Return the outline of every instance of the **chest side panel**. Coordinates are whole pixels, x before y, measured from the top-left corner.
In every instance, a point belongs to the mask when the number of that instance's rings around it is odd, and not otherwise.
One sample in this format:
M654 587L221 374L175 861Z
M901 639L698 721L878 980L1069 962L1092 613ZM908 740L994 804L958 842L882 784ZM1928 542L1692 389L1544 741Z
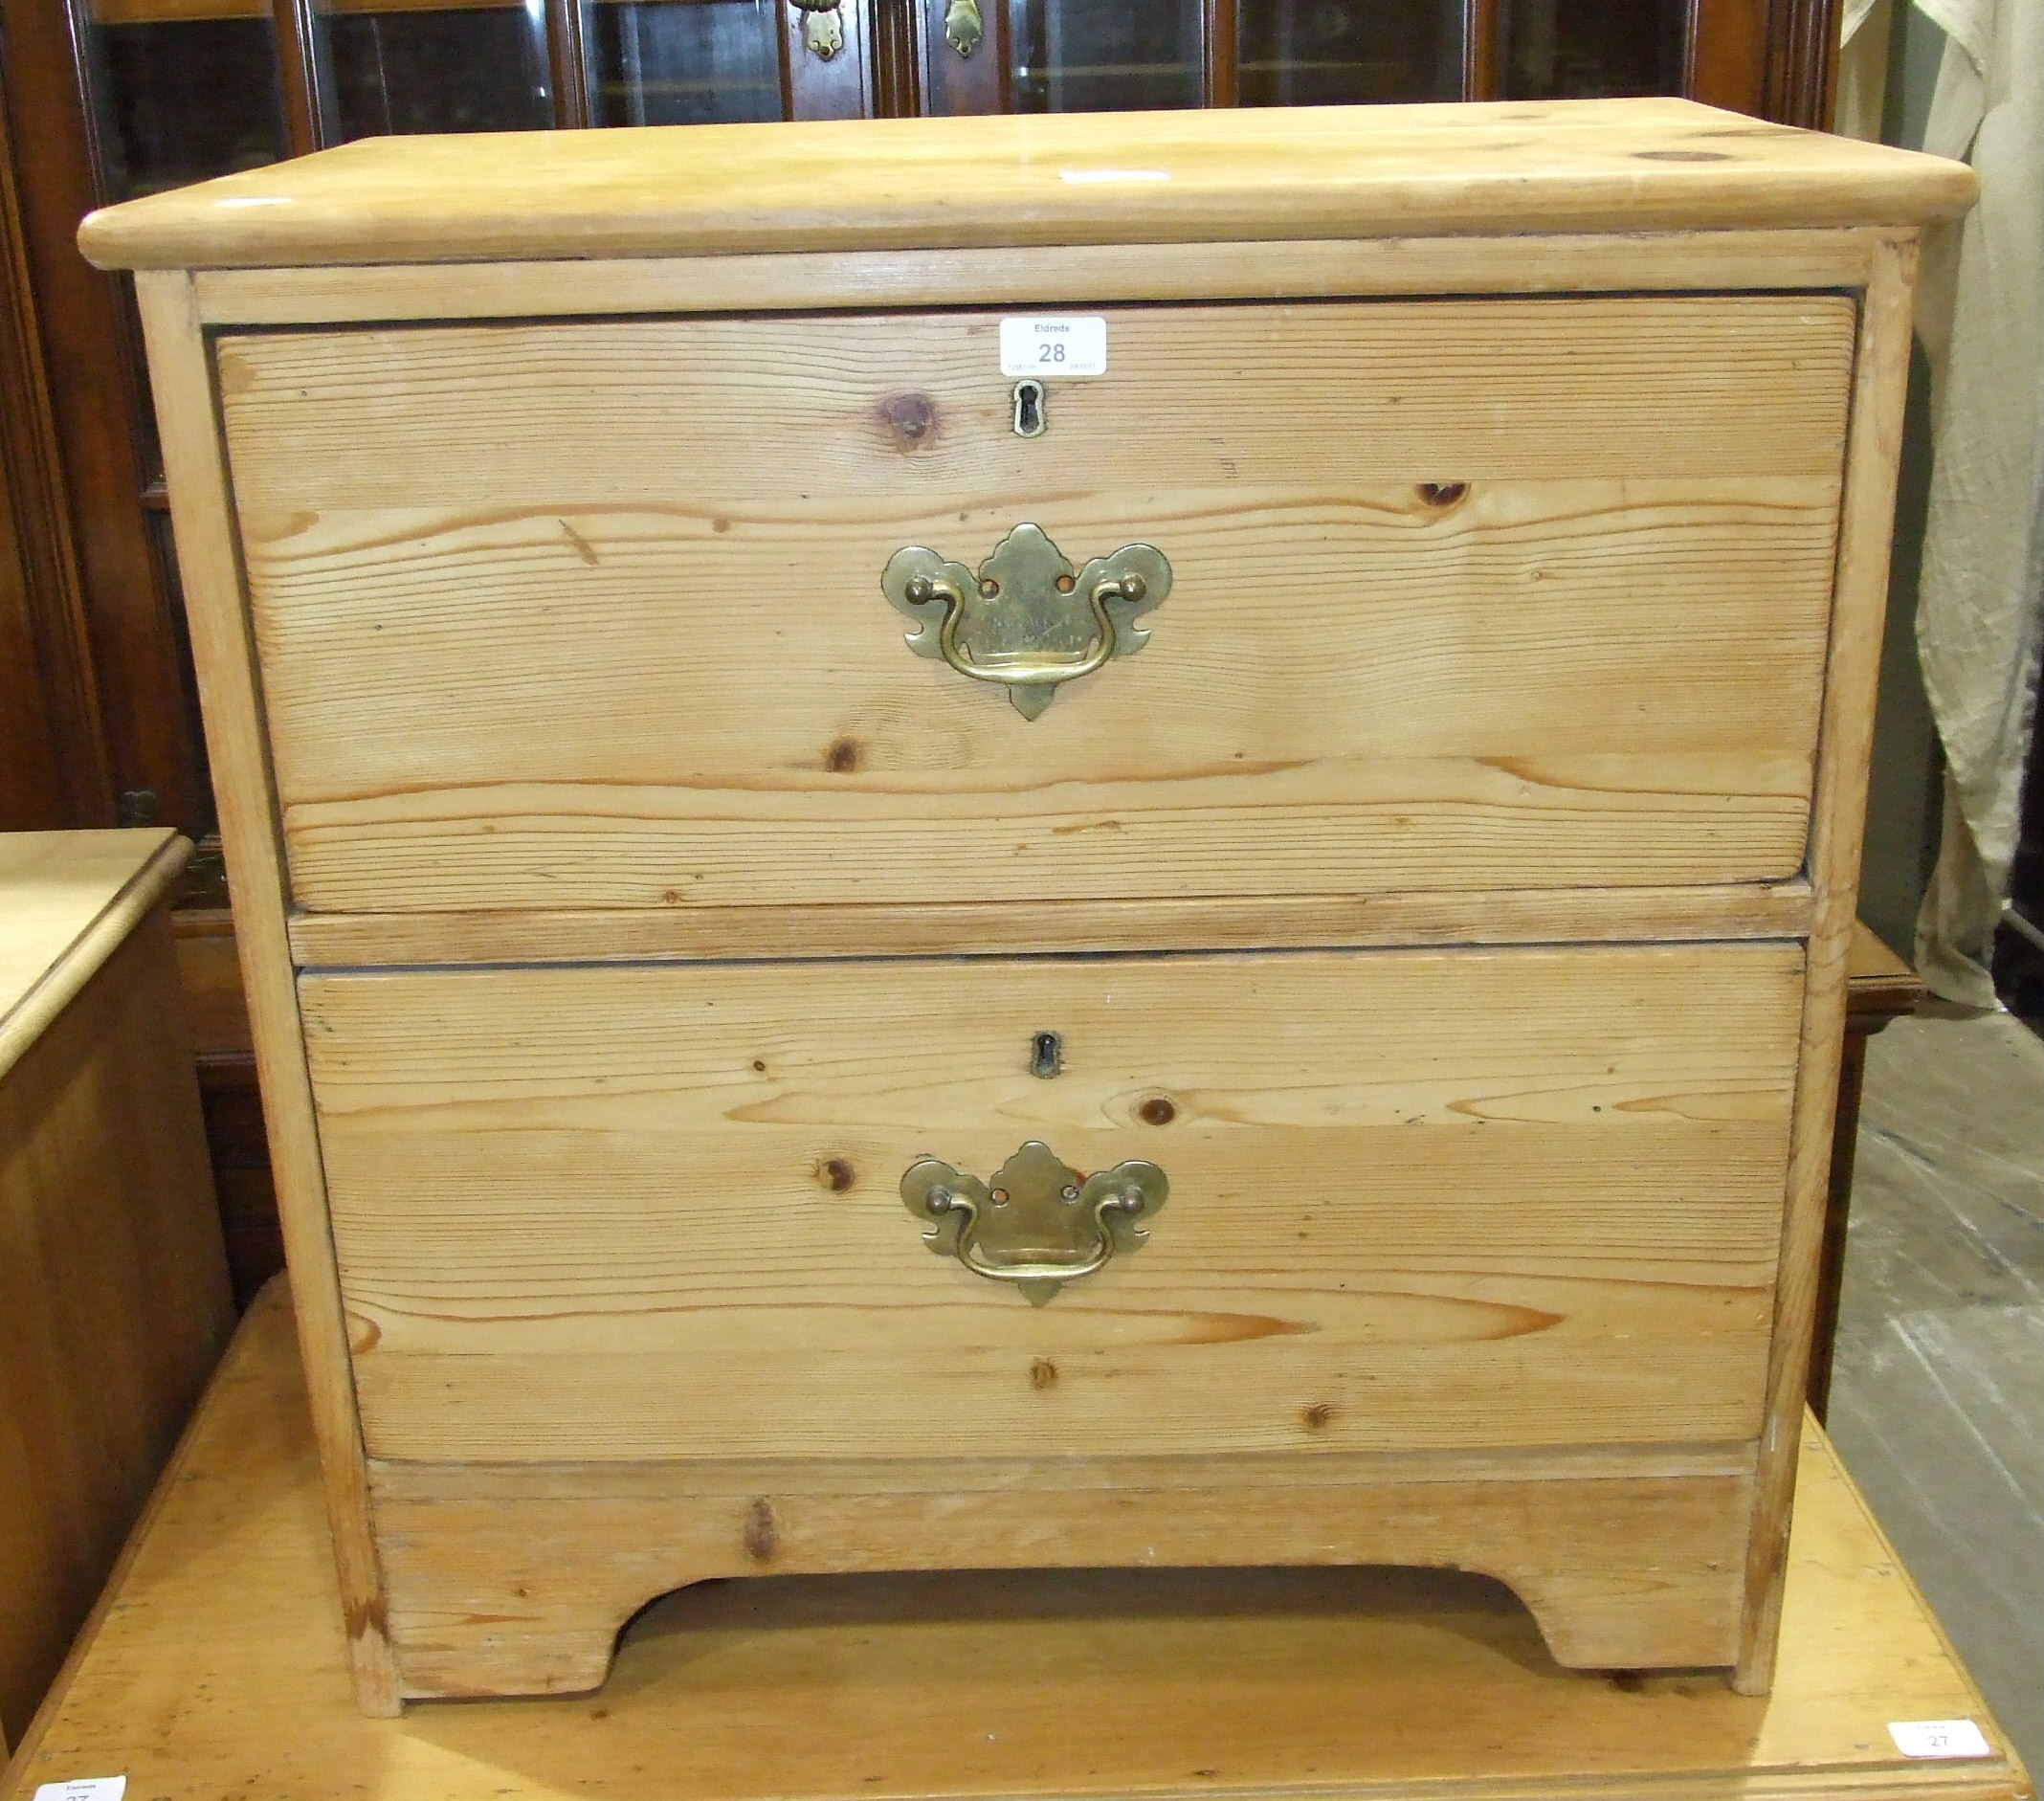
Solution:
M720 1457L1047 1457L1750 1441L1758 1430L1772 1306L1802 965L1794 945L1681 947L309 974L300 984L368 1451L378 1458L494 1461ZM1083 1177L1141 1159L1166 1171L1170 1191L1146 1238L1042 1304L928 1248L899 1184L926 1156L986 1180L1033 1139ZM1057 1074L1036 1074L1043 1033L1057 1034Z
M1803 860L1855 325L1848 298L1792 294L1111 308L1107 375L1048 384L1047 432L1017 437L992 315L700 318L250 334L223 340L218 364L295 900L305 908L359 911L1178 896L1761 881L1791 876ZM910 654L879 576L898 548L922 545L971 568L1020 522L1038 524L1075 564L1139 541L1165 552L1173 581L1142 650L1061 689L1043 717L1025 719L995 687Z

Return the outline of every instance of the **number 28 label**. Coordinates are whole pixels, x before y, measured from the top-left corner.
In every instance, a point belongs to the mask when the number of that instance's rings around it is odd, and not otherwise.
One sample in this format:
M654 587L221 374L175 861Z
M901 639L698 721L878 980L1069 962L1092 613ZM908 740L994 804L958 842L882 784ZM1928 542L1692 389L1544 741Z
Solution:
M1107 367L1107 321L1100 316L1013 316L1001 319L999 332L1000 366L1002 374L1010 377L1068 378L1104 375Z

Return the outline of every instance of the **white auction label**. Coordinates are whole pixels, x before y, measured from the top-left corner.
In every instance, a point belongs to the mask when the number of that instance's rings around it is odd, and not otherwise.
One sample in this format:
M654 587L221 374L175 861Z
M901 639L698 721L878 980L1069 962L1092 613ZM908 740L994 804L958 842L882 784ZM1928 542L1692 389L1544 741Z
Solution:
M122 1775L103 1777L84 1778L40 1785L34 1791L33 1801L122 1801L126 1788L126 1777Z
M1104 375L1107 368L1107 330L1105 318L1096 316L1021 316L1001 319L999 333L1000 366L1003 376L1054 378Z
M1913 1758L1963 1758L1990 1756L1992 1750L1979 1725L1970 1719L1891 1723L1888 1728L1901 1754Z

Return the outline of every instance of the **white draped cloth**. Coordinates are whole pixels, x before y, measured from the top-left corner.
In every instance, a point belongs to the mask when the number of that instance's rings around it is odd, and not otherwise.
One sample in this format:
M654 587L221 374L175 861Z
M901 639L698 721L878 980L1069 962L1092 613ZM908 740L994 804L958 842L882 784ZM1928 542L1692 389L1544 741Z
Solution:
M1922 148L1971 162L1982 182L1980 206L1959 225L1935 228L1926 244L1917 325L1930 366L1934 460L1917 615L1919 656L1946 763L1940 857L1918 922L1916 963L1935 994L1977 1007L1996 1005L1987 966L2015 849L2024 752L2035 709L2040 627L2044 627L2044 0L1913 0L1947 35ZM1872 0L1851 0L1845 19L1849 36L1871 9Z

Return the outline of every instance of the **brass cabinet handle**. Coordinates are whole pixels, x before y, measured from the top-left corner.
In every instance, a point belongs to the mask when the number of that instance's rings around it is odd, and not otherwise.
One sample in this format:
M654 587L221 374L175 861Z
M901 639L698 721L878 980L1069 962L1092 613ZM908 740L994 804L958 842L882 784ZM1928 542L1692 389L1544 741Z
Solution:
M922 1238L935 1256L953 1256L975 1275L1013 1284L1034 1305L1046 1304L1065 1283L1097 1273L1119 1252L1139 1251L1150 1235L1142 1221L1154 1217L1168 1196L1168 1178L1156 1164L1131 1159L1087 1177L1071 1168L1043 1142L1032 1140L1019 1148L987 1183L933 1157L917 1160L901 1177L900 1194L912 1216L933 1223Z
M1163 603L1171 589L1171 566L1154 546L1135 543L1076 569L1039 527L1026 523L1015 526L976 571L922 546L905 546L890 557L880 582L889 602L918 624L905 642L919 656L940 659L968 678L1005 686L1016 709L1032 720L1047 709L1058 686L1093 673L1114 658L1135 654L1150 635L1133 621Z
M821 60L829 61L842 51L844 44L843 22L839 8L840 0L790 0L790 4L803 15L805 43L808 49Z
M946 43L962 57L969 57L982 40L984 33L984 23L978 0L948 0L944 17L944 28Z
M941 656L953 669L975 679L1014 686L1054 685L1094 672L1115 654L1118 630L1104 604L1111 597L1140 602L1147 589L1142 575L1132 574L1122 580L1097 583L1088 597L1096 628L1093 648L1080 657L1033 663L1026 660L982 664L961 651L957 638L966 601L957 588L936 577L915 576L906 584L905 595L913 604L924 605L941 594L948 603L938 639Z

